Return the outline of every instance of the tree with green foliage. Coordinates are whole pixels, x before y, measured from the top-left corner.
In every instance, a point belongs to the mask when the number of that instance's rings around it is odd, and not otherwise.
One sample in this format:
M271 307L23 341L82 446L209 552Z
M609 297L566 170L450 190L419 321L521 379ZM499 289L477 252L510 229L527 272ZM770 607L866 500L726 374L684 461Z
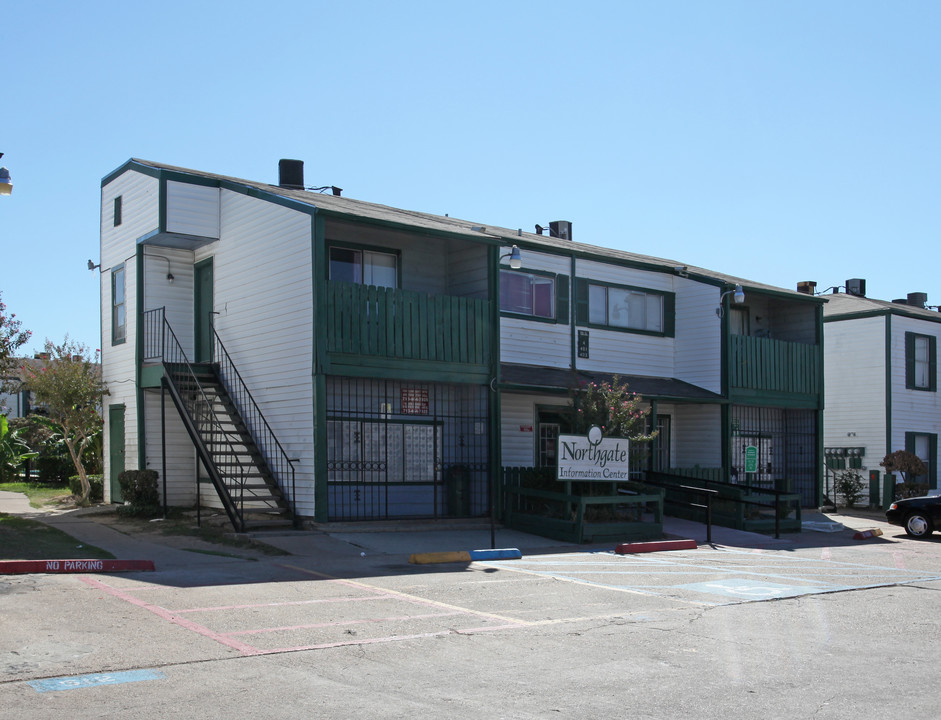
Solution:
M635 392L630 391L627 384L621 382L619 376L615 375L610 382L588 383L573 395L572 402L574 432L585 435L592 426L598 426L602 431L603 436L621 437L640 442L650 442L656 435L656 431L650 432L648 426L649 407L644 407L643 398Z
M80 480L82 492L79 500L82 505L87 504L91 489L83 459L83 453L101 432L103 423L100 411L102 396L109 393L102 381L97 350L92 357L84 345L70 340L67 335L61 346L47 340L44 347L49 359L38 368L24 367L24 381L27 388L32 391L37 402L47 419L59 429Z
M10 375L16 365L15 358L17 349L28 341L32 332L22 329L21 321L17 320L15 313L7 313L7 307L2 301L2 293L0 293L0 381Z
M647 455L649 444L657 435L657 431L651 431L648 426L648 419L651 409L645 406L642 396L630 390L627 384L622 382L615 374L610 382L593 382L585 384L573 394L571 401L573 421L573 429L576 434L587 434L592 426L600 427L603 437L621 437L630 439L630 464L632 469L639 469Z

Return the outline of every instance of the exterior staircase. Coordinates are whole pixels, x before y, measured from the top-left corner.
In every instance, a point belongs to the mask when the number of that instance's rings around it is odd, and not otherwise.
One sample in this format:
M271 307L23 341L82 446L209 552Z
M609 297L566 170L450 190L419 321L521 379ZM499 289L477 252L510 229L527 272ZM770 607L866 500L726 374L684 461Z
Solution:
M145 318L145 361L161 360L164 370L162 385L172 400L195 447L200 461L214 488L236 532L294 525L297 517L290 499L294 493L294 466L273 434L214 331L213 363L189 363L161 310L148 312ZM161 326L159 330L151 331L151 325Z

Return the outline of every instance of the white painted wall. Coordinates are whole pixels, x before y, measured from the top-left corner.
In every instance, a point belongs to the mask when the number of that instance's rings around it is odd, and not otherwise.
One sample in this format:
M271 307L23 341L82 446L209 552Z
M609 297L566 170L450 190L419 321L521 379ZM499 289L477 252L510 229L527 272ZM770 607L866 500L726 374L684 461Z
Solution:
M110 502L110 443L108 423L108 406L125 404L125 469L135 469L139 466L135 359L136 355L137 278L136 263L137 239L156 230L158 226L159 187L156 179L132 170L121 174L101 189L100 263L101 311L101 358L103 379L110 392L103 400L105 424L104 438L104 452L105 500ZM126 342L112 345L112 306L111 284L112 270L125 264L126 330ZM122 224L114 226L114 198L122 197Z
M892 430L892 451L905 448L905 432L941 434L941 392L933 392L905 388L905 334L909 332L936 337L937 348L941 349L941 323L934 322L899 316L892 316L891 346ZM938 458L933 458L937 468Z
M885 316L824 322L824 383L825 399L824 422L824 445L828 447L865 447L864 469L879 469L879 463L885 455L886 429L886 417ZM903 333L901 362L902 384L904 389L904 337ZM904 433L901 440L904 448Z
M715 311L719 304L719 288L683 278L674 278L676 296L676 322L673 346L674 354L674 377L717 393L721 393L721 321Z
M268 422L291 458L301 458L296 464L298 513L305 516L314 515L313 362L313 317L311 259L312 231L310 215L230 191L223 191L221 201L221 240L197 250L193 259L197 262L213 257L214 299L217 331Z
M166 232L203 237L218 238L220 229L220 188L167 180L167 201Z

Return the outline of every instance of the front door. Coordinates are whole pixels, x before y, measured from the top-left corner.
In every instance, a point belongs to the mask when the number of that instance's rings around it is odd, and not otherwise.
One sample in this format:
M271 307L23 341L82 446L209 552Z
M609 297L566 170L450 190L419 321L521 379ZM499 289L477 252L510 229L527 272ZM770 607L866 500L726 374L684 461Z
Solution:
M118 503L123 501L119 480L119 476L125 469L125 405L110 405L109 410L109 435L109 480L111 491L111 501Z
M213 303L213 259L209 258L196 264L194 268L194 363L212 362L212 325Z

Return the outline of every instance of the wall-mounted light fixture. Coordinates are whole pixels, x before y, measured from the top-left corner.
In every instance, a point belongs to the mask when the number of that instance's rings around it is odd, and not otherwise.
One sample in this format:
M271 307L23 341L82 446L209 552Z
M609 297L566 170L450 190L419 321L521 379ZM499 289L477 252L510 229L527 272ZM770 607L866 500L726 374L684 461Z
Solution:
M729 295L732 295L732 301L737 304L744 303L745 297L742 285L738 284L733 289L720 293L719 305L716 309L716 313L718 317L722 318L724 314L724 298Z
M175 279L171 271L169 258L160 255L152 254L145 254L145 257L150 258L152 257L162 259L167 262L167 273L166 278L169 284L173 283Z
M13 184L9 170L5 167L0 167L0 195L11 195ZM0 153L0 157L1 159L4 153Z
M99 264L95 264L90 258L87 262L87 266L89 271L93 271L96 269L100 268L102 266Z
M509 258L509 264L511 269L519 269L522 265L522 260L521 253L517 245L513 245L510 253L502 255L499 259L501 261L506 258Z

